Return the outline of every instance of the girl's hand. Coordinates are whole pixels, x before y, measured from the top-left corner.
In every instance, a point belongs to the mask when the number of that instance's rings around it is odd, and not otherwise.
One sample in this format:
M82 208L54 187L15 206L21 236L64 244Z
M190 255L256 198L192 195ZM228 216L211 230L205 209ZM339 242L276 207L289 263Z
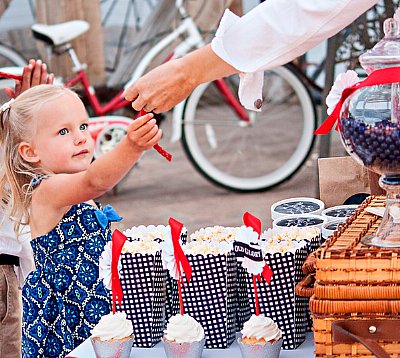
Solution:
M153 147L160 139L162 135L162 130L158 128L158 127L152 113L149 113L145 115L137 118L128 126L127 131L127 138L132 146L133 146L134 150L140 153Z
M47 71L47 65L40 60L30 59L28 65L24 67L22 76L23 76L22 81L16 81L14 95L16 97L28 89L35 86L42 84L53 84L54 80L54 74L52 73L49 74Z

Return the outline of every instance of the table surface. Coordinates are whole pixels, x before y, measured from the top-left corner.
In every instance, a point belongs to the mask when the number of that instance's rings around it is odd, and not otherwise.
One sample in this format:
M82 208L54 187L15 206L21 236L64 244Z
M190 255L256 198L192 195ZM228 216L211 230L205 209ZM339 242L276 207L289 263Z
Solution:
M314 351L313 336L312 332L306 333L306 339L296 350L282 350L279 358L307 358L314 357ZM241 358L241 354L236 340L228 349L204 349L202 356L202 358L212 358L216 357L221 358ZM130 357L151 358L166 358L162 342L161 342L152 348L141 348L133 347ZM89 339L87 340L70 353L68 357L81 358L96 358Z

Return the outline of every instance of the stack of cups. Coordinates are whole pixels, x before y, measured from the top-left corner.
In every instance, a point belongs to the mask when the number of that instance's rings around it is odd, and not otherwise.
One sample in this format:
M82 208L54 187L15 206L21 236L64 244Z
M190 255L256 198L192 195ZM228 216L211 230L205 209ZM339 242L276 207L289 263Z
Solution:
M340 206L336 206L328 208L322 211L321 215L328 221L322 225L322 240L325 241L328 237L332 235L337 228L339 224L343 223L349 217L353 211L357 209L358 205L342 205Z
M301 227L317 227L322 231L322 225L328 220L321 215L321 214L325 207L322 201L314 198L302 197L295 198L291 198L279 201L271 206L271 214L273 222L273 228L282 228L294 226Z

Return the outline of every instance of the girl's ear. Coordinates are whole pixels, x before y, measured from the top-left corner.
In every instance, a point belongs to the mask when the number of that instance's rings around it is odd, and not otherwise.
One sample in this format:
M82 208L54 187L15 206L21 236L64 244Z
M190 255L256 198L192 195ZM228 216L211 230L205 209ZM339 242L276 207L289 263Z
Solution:
M35 163L39 162L40 158L39 157L36 153L34 149L30 143L26 142L21 142L18 147L18 152L22 158L26 161L30 163Z

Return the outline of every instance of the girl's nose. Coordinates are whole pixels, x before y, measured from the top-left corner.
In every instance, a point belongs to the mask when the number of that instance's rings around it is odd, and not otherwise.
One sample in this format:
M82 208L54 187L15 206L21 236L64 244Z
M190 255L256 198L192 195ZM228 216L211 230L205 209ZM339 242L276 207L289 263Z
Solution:
M85 135L82 131L80 131L76 134L75 139L75 144L78 145L86 143L87 139Z

